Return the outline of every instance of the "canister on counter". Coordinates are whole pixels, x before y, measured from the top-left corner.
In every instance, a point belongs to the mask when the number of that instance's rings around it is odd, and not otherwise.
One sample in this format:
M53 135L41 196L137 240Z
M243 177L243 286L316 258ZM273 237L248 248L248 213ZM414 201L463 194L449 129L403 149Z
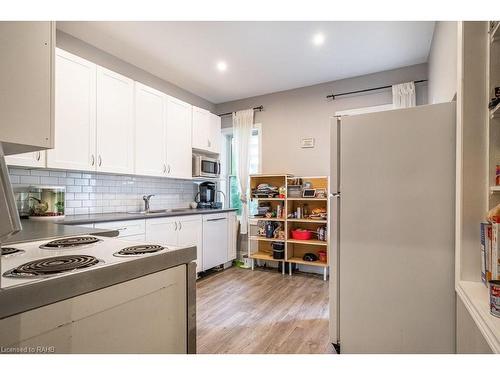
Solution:
M491 280L490 282L489 280L490 300L490 311L493 316L500 318L500 280Z

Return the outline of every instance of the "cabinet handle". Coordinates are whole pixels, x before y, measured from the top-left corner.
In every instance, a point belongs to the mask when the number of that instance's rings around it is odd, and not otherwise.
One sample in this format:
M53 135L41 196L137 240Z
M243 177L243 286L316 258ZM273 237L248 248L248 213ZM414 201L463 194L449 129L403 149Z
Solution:
M168 168L167 172L169 175L171 171L171 167L170 164L168 164Z
M102 164L102 159L100 154L98 157L98 166L101 166Z
M118 228L115 230L119 231L122 231L127 230L127 227L123 227L122 228Z
M36 160L39 161L40 161L41 155L40 151L39 150L36 154Z
M165 162L163 165L163 173L166 173L167 172L167 168Z
M91 166L94 166L95 164L95 158L93 154L91 156Z
M179 230L182 230L182 224L183 223L179 222Z
M178 225L177 227L177 222L175 222L175 231L177 231Z
M212 219L207 219L207 221L215 221L226 220L226 218L216 218Z
M207 146L210 147L211 145L211 144L210 140L207 140Z

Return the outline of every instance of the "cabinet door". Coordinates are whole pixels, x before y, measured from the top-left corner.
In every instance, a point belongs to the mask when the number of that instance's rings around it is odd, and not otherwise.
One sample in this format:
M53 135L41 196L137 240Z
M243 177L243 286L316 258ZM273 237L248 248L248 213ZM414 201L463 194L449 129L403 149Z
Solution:
M154 244L158 244L170 246L177 246L178 240L178 224L176 218L153 218L146 220L146 241Z
M206 215L203 220L203 245L202 249L203 253L202 257L203 261L203 270L209 269L227 262L228 248L228 220L226 214L219 214L215 215Z
M215 153L219 154L220 152L221 125L221 117L210 113L210 117L209 140L209 151Z
M166 128L165 124L166 118L165 94L142 84L135 82L135 174L155 176L165 176L167 170L166 163L166 149L165 145L166 135Z
M203 238L202 229L202 223L201 216L191 216L187 217L181 217L178 219L179 223L178 240L178 246L193 246L193 245L197 247L196 272L202 272L202 266L203 261L202 252Z
M166 149L167 155L167 175L171 177L187 179L192 178L192 144L191 140L192 134L192 106L184 102L169 96L167 99L167 129L166 133L167 145Z
M95 153L96 141L96 65L88 61L57 48L56 53L56 65L55 120L55 141L54 150L47 150L47 167L52 168L59 168L83 170L95 170L96 157Z
M233 211L228 214L228 254L227 261L231 261L236 259L237 253L237 235L238 223L236 214Z
M43 21L28 22L2 21L0 25L0 107L1 121L0 140L4 145L5 154L16 154L33 150L53 147L53 111L54 105L53 100L55 32L55 22Z
M209 112L203 109L193 106L192 115L192 148L204 151L209 151L210 146L209 135L210 121Z
M97 171L116 173L133 173L134 155L134 142L133 138L134 134L133 108L134 100L134 84L133 80L101 67L97 67Z
M35 151L37 152L32 152L14 155L6 156L6 161L7 165L16 166L32 167L36 167L41 168L46 167L46 151Z

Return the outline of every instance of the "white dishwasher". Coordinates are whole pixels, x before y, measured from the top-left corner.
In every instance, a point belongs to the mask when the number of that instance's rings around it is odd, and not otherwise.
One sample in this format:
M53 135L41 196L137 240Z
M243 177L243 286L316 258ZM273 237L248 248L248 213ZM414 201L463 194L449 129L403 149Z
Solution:
M228 218L227 213L221 213L219 214L209 214L203 216L203 271L220 265L228 261Z

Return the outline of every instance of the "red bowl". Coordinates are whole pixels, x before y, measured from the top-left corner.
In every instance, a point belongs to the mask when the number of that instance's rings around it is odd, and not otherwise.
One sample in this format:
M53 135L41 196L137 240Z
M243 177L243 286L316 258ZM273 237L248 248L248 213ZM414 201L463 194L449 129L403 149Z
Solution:
M293 239L302 240L308 240L312 238L312 231L304 230L300 231L296 230L292 230L291 232L292 236Z

